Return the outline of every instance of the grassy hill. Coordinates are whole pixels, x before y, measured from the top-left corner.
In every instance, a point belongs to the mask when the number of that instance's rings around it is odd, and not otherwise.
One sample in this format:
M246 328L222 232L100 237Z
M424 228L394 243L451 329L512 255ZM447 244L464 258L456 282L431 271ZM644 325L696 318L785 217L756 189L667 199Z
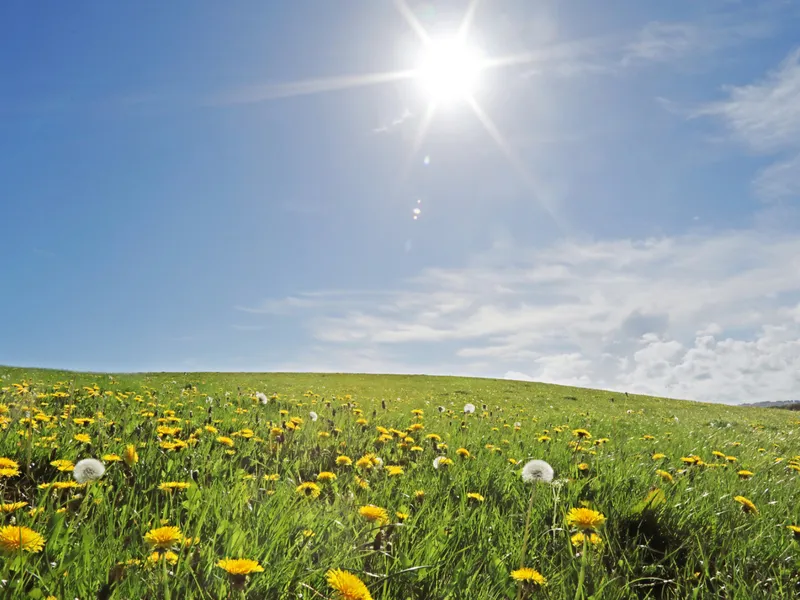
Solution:
M418 599L441 598L792 598L800 591L800 535L788 527L800 525L800 422L793 412L697 403L533 383L451 377L226 373L94 374L0 367L0 458L3 523L0 547L5 553L0 575L12 598L282 598L286 597ZM520 475L528 459L546 460L556 472L552 482L526 482ZM83 466L69 470L82 458L99 458L106 467L101 479L81 485ZM244 575L248 564L219 563L226 558L251 559L263 570ZM523 563L547 580L515 581L533 574L518 570Z

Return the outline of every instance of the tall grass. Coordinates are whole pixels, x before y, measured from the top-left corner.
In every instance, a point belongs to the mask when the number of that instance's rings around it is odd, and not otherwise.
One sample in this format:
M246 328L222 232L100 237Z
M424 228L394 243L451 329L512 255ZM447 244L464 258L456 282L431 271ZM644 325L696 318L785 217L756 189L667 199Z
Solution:
M342 568L360 576L375 598L541 598L792 598L799 592L800 545L786 526L800 523L800 474L788 466L800 452L798 416L790 412L700 404L518 382L448 378L343 375L173 374L112 376L0 368L5 427L0 432L0 454L21 463L20 476L0 479L3 503L28 502L28 506L1 517L39 532L47 539L43 552L6 554L0 567L4 598L236 598L333 597L324 579L327 569ZM121 454L128 443L138 444L139 463L108 462L104 478L81 489L38 489L41 483L70 480L70 472L59 472L50 461ZM149 566L145 533L164 524L179 526L183 535L199 538L199 544L177 549L175 565L161 558ZM568 509L585 505L605 514L601 546L573 546L565 519ZM264 566L238 591L216 563L223 557L252 558ZM556 487L523 483L518 472L529 457L546 460L556 469ZM372 451L387 465L403 465L404 475L389 478L385 468L364 471L335 464L340 453L355 459ZM523 562L548 578L545 588L518 587L509 574ZM314 500L298 496L296 486L315 479L320 470L338 474ZM368 523L357 511L366 503L385 508L392 518L387 525ZM416 422L424 425L407 445L396 434L381 443L377 426L404 431ZM732 497L743 494L758 506L759 515L746 514ZM175 452L160 447L161 441L188 440L193 432L197 441ZM167 481L190 482L188 490L165 493L157 487ZM692 453L719 467L684 465L680 459ZM453 459L454 465L437 471L431 464L440 453ZM179 435L158 437L158 425L181 427ZM591 431L592 439L582 443L571 432L578 427ZM663 500L643 502L655 487L663 491ZM297 431L286 430L290 416L304 420ZM670 471L675 483L662 482L655 469ZM254 393L279 394L264 406ZM465 401L478 406L473 416L461 413ZM736 463L713 457L714 449L736 458ZM74 441L75 433L89 434L91 445ZM91 416L96 422L81 427L74 419ZM454 452L466 447L473 457L461 460ZM755 473L747 481L736 474L743 467ZM232 437L233 449L216 440L219 436ZM468 501L470 491L483 495L484 502ZM447 448L424 436L438 433ZM356 484L357 475L370 482L367 490ZM315 423L307 416L311 409L320 415ZM243 437L246 428L262 441ZM97 384L100 395L83 388ZM546 431L551 441L536 441ZM284 430L271 438L272 426ZM656 451L668 458L653 461Z

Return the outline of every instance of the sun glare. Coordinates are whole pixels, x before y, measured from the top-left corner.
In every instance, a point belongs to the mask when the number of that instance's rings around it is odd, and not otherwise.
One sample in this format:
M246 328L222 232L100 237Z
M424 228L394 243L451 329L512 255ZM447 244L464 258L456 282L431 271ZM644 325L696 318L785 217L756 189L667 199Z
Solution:
M424 49L417 71L419 81L433 102L442 103L469 99L476 90L483 64L483 56L479 50L466 44L458 38L431 41Z

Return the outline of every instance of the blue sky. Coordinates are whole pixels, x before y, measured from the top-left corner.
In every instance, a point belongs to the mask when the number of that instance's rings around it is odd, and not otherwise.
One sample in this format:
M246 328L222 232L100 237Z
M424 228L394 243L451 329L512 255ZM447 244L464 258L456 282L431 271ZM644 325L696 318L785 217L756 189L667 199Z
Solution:
M100 370L307 370L457 374L528 379L728 402L800 398L800 3L791 0L675 2L485 0L477 4L468 37L488 58L518 57L512 64L483 71L473 98L484 120L466 100L438 107L423 136L419 135L430 100L414 77L358 86L362 76L415 69L422 42L394 2L378 1L47 3L8 0L0 5L0 164L1 364ZM410 12L434 40L458 29L468 2L406 2Z

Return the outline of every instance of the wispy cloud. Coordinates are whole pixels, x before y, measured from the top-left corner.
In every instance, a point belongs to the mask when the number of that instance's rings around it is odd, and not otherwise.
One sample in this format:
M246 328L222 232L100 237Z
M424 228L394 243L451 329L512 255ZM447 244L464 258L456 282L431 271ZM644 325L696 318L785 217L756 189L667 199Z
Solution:
M693 22L666 22L656 21L646 24L638 33L635 40L626 47L622 61L624 65L639 64L645 62L663 63L706 55L757 39L768 37L774 29L773 21L762 18L753 19L752 15L740 11L732 14L715 15Z
M709 116L721 119L734 139L752 151L758 153L777 156L779 160L759 173L754 183L755 190L765 199L774 199L788 197L800 197L800 48L790 53L778 66L759 81L745 86L732 86L726 89L727 99L712 103L695 112L694 116Z
M369 351L377 361L384 351L424 372L432 370L421 357L433 355L451 371L500 375L510 373L539 380L711 400L781 399L800 396L800 280L785 275L800 271L800 240L750 231L737 231L705 237L699 236L594 242L564 242L545 249L507 248L462 269L429 269L403 284L399 290L367 299L356 294L350 307L343 295L330 305L324 298L308 312L292 303L318 343L328 350Z

